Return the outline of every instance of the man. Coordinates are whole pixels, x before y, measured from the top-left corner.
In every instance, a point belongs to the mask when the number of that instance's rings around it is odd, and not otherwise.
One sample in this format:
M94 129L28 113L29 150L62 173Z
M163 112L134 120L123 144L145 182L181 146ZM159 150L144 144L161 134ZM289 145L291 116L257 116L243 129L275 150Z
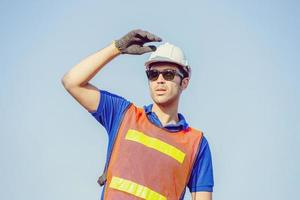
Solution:
M202 132L190 127L185 120L182 114L178 113L178 106L181 93L187 88L191 75L191 71L181 49L169 43L165 43L157 48L153 45L147 46L143 44L150 42L161 42L162 39L146 31L138 29L130 32L118 40L114 41L108 46L84 59L63 76L62 82L67 91L104 126L108 133L109 139L106 164L103 175L99 178L98 183L104 186L101 198L106 200L125 199L162 199L183 199L187 185L191 191L193 200L211 200L213 188L213 172L211 155L208 143ZM150 93L153 103L140 109L124 98L97 88L89 82L107 63L119 55L124 54L140 55L148 52L152 52L149 60L145 63Z

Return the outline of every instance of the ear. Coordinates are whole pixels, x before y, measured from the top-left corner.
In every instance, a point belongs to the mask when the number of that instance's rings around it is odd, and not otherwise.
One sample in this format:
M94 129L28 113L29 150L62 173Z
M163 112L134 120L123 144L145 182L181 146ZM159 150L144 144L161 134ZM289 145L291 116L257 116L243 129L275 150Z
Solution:
M182 91L183 90L187 88L189 83L189 79L190 78L186 77L182 80L181 87Z

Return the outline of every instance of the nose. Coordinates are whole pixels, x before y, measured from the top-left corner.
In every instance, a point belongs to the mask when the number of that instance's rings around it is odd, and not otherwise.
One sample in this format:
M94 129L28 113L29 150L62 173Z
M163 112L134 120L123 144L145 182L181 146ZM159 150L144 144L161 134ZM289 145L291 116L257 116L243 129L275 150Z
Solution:
M159 74L157 81L158 82L160 83L165 82L165 79L164 79L162 74Z

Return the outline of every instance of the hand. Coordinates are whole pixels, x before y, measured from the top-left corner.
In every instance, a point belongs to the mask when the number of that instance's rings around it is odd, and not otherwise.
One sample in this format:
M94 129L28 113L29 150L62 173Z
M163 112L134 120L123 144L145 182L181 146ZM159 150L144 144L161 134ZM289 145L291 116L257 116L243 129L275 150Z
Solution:
M136 30L131 31L124 36L118 40L115 41L115 44L122 54L127 54L140 55L149 52L155 51L156 49L155 45L143 46L143 45L148 42L161 42L162 40L161 38L153 34L146 31L144 31L140 29L136 29Z

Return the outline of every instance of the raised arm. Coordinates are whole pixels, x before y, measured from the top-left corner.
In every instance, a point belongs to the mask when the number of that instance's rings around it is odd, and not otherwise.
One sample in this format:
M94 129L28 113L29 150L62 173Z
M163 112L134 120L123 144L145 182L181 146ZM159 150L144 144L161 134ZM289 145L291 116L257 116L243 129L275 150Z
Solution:
M107 63L121 53L119 51L114 44L110 44L110 45L84 59L65 74L62 79L62 82L66 90L85 108L89 111L93 111L97 109L98 103L100 98L100 94L97 88L88 82L105 66L106 62Z
M148 42L158 42L162 39L146 31L138 29L132 31L128 33L120 39L112 43L106 47L82 60L81 62L77 64L66 73L61 80L64 87L83 107L89 111L94 111L97 109L98 103L100 99L100 94L97 87L89 83L90 80L110 61L116 57L120 54L129 54L140 55L148 52L155 51L155 46L142 46Z

